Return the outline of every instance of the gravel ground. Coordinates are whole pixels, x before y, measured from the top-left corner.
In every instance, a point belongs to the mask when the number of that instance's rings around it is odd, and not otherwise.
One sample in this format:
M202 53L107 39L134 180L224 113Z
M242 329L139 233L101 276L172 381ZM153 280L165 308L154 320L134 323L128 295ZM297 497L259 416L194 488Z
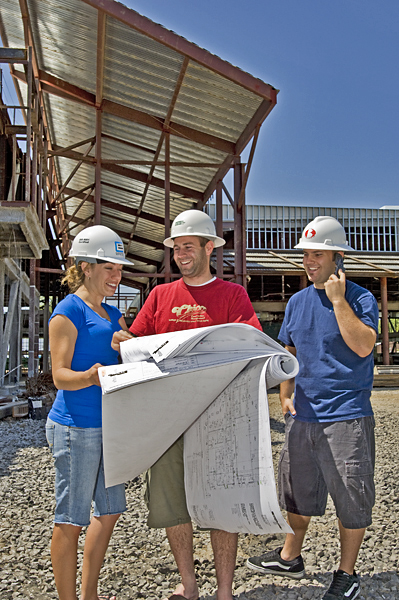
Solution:
M44 422L25 419L15 420L8 418L0 422L0 600L21 599L56 599L50 556L50 543L54 505L52 460L45 441ZM393 600L399 598L398 564L399 560L399 490L397 462L399 430L399 389L373 390L372 400L376 418L377 456L376 480L377 494L373 525L367 530L356 568L363 579L360 600L375 599ZM116 593L119 600L142 598L162 600L172 592L179 578L163 531L151 530L146 527L146 512L141 497L141 480L129 483L127 488L128 510L118 522L107 553L100 579L101 593ZM283 539L281 535L266 536L240 535L235 582L235 593L239 600L304 599L320 599L328 586L339 556L336 520L330 501L325 517L312 520L303 550L307 573L306 579L295 581L269 576L261 576L244 566L248 556L261 553L278 545ZM195 536L196 566L203 600L208 600L215 594L215 580L208 534L199 532ZM273 451L277 459L283 440L283 425L277 394L269 396ZM81 562L84 537L78 554Z

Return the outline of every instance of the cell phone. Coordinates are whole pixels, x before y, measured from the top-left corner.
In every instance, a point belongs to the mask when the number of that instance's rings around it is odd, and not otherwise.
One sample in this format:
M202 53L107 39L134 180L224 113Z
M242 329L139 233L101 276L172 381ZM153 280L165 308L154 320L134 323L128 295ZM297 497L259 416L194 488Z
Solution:
M340 269L343 272L345 272L344 262L343 257L341 254L337 253L335 253L334 258L336 266L335 270L335 274L337 277Z

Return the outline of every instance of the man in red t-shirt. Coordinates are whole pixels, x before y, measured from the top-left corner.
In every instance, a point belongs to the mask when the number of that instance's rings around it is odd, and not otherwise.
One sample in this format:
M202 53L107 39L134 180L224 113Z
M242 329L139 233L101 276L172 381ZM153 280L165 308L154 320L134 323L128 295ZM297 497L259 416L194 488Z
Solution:
M246 323L262 330L245 289L242 286L213 277L210 270L210 258L214 247L222 246L225 242L216 235L214 224L209 216L199 210L188 210L177 216L172 225L170 237L163 241L165 245L172 248L174 259L183 277L172 283L155 286L129 330L135 337L203 327L227 323ZM182 435L151 468L147 475L146 499L149 510L148 523L150 527L165 528L168 539L182 579L170 600L198 600L199 591L195 575L193 553L193 532L191 519L187 510L184 486L183 441ZM232 588L236 559L238 534L213 529L210 534L214 556L218 590L217 595L218 600L232 600ZM130 338L128 332L122 331L114 334L113 347L119 350L119 343Z

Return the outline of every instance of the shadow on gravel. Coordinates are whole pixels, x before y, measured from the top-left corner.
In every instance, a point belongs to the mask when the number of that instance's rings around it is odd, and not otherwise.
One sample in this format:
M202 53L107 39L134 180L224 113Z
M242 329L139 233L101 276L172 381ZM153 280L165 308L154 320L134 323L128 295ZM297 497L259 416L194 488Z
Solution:
M284 422L271 417L270 420L270 427L273 431L284 434L285 432L285 426Z
M246 591L235 596L236 600L257 600L282 599L297 600L301 599L316 600L321 599L327 590L332 580L332 572L328 572L321 574L313 574L309 575L309 583L299 582L294 582L291 580L280 580L277 582L270 577L270 584L265 583L253 589L247 589ZM378 573L361 575L361 589L357 600L397 600L399 577L397 572L393 570Z
M11 419L5 419L0 422L0 477L7 476L10 474L10 467L14 464L16 456L21 449L32 448L44 448L48 449L45 433L45 420L33 421L30 419L17 420ZM15 467L20 471L23 467Z

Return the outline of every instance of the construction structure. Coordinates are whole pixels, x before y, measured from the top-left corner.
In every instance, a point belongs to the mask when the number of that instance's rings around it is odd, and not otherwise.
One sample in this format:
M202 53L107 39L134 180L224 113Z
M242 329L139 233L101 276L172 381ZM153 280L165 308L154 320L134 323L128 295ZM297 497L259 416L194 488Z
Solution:
M158 281L170 281L174 276L169 252L161 242L169 233L171 220L181 211L193 207L201 209L215 192L218 206L217 231L222 234L222 197L227 193L234 206L234 280L246 286L245 247L245 190L261 125L275 105L278 90L113 0L3 0L0 15L0 63L9 65L20 103L2 107L2 194L0 198L1 300L8 310L1 314L3 334L0 377L13 370L19 378L20 354L11 360L11 347L21 340L21 308L29 308L29 376L39 368L39 302L43 303L43 319L45 323L52 307L62 296L58 279L68 264L67 255L74 236L84 227L100 223L114 229L125 242L127 256L135 263L124 271L122 283L139 289L143 297ZM231 169L234 173L234 190L231 195L222 181ZM44 339L41 369L49 369L48 342ZM217 273L223 277L223 251L217 255ZM249 157L245 166L240 156L250 143ZM21 157L20 145L26 145Z
M126 254L133 266L124 269L122 283L139 291L141 304L153 286L180 276L162 242L169 235L172 218L188 208L208 209L216 224L217 235L226 237L226 247L216 249L213 263L215 274L245 286L265 326L279 322L289 295L306 284L300 255L292 249L303 226L317 214L333 214L355 237L349 243L367 255L351 254L346 261L348 273L366 287L373 287L381 306L384 362L389 362L388 301L396 301L398 266L395 262L398 246L397 215L372 216L373 234L363 231L371 215L358 217L316 209L246 206L245 192L261 126L276 104L278 90L113 0L2 0L0 15L0 67L9 68L19 101L5 106L0 93L0 301L5 310L0 312L0 384L21 379L22 351L27 343L29 376L49 369L47 321L53 306L66 294L59 281L68 264L68 251L75 236L82 228L100 223L114 229L125 243ZM233 190L229 190L225 183L228 172L233 172ZM377 240L373 250L367 246L371 238Z
M344 226L349 244L355 250L345 254L346 273L349 278L373 293L379 304L381 317L376 356L378 362L388 365L392 362L399 363L399 210L393 208L376 209L356 208L247 205L246 210L246 264L248 281L248 293L266 332L275 337L280 327L287 302L292 295L307 285L307 279L302 263L302 251L294 249L306 225L318 215L333 216ZM228 248L234 227L234 214L230 205L224 204L223 209L224 237L227 241L223 269L225 275L234 273L234 252ZM206 209L213 219L216 215L216 206L210 202Z

